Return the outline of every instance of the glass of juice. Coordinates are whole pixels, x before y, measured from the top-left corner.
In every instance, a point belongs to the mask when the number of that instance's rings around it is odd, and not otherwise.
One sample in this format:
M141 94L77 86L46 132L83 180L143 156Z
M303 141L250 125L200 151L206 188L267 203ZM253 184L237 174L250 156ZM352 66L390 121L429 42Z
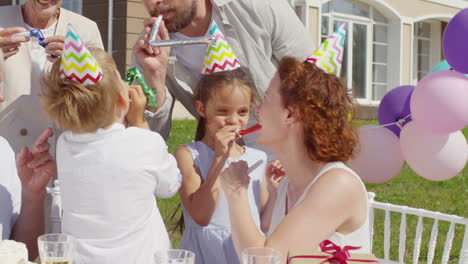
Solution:
M38 238L38 246L40 259L42 264L72 264L75 245L75 238L69 235L56 233L43 235Z

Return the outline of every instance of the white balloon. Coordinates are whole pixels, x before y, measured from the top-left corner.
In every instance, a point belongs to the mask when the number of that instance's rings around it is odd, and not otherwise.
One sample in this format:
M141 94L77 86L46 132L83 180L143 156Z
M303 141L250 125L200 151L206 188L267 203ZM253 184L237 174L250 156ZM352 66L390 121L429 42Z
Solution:
M359 142L355 157L348 162L348 166L354 170L364 181L372 183L383 183L395 177L400 171L404 163L404 160L400 148L399 139L393 132L386 128L374 125L360 126L358 130L359 138Z
M458 131L448 134L434 134L420 129L413 121L404 126L400 135L400 144L403 155L409 166L419 175L430 180L437 181L447 180L459 174L464 168L468 158L468 148L466 139L462 132Z

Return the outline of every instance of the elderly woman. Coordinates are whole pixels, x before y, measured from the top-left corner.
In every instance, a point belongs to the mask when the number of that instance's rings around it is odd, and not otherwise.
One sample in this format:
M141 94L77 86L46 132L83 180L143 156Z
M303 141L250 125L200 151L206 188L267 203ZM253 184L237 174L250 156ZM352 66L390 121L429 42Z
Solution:
M50 55L60 56L62 52L64 36L67 29L67 24L72 24L87 46L92 47L103 48L101 37L96 23L82 16L61 8L62 0L27 0L24 5L0 7L0 49L4 52L5 64L4 74L6 78L4 91L5 101L0 107L0 135L7 138L15 152L19 151L23 146L32 144L37 137L46 127L50 126L41 111L37 94L40 92L40 80L44 73L48 71L54 59ZM32 29L40 29L46 39L47 47L43 48L34 37L14 36L18 33L31 30ZM54 146L54 140L50 143Z
M280 250L283 258L282 263L286 263L287 250L316 249L321 241L328 239L340 246L347 245L360 246L363 252L369 252L369 231L367 221L367 195L365 187L357 174L343 164L352 156L357 140L355 129L347 116L352 110L351 100L347 91L338 78L323 71L314 64L299 61L293 58L284 58L279 62L278 71L266 92L264 102L258 110L258 117L263 127L256 141L270 149L278 156L286 174L277 187L277 193L273 193L271 199L277 198L269 218L261 221L270 224L266 237L259 232L255 225L248 209L247 186L249 179L247 175L247 165L243 162L232 163L222 176L222 185L228 201L233 238L240 259L242 249L250 247L272 247Z
M32 260L36 258L38 254L37 245L37 237L44 233L44 208L43 204L45 196L45 186L55 172L55 164L52 160L49 151L49 145L46 140L52 135L52 129L46 129L36 140L35 144L30 148L24 147L18 154L16 162L14 154L6 140L0 136L0 170L1 174L0 181L0 227L1 239L10 239L25 243L28 249L30 259ZM3 66L3 58L0 56L0 105L3 101L3 94L2 90L3 82L2 72Z
M0 105L0 135L8 141L15 153L19 152L24 146L31 146L43 131L48 127L52 127L55 135L49 139L51 154L54 155L56 138L60 133L51 122L47 120L41 109L38 95L41 91L40 84L43 74L49 70L54 60L51 55L58 56L62 54L64 38L69 23L73 25L78 34L88 47L103 48L101 37L96 23L82 16L61 8L62 0L27 0L24 5L0 7L0 48L4 53L5 62L3 74L5 78L4 89L5 102ZM14 36L18 33L28 31L32 29L40 29L46 39L47 47L43 48L34 37ZM46 202L46 218L50 217L50 202ZM47 232L60 230L51 230L49 221L46 221L46 228Z

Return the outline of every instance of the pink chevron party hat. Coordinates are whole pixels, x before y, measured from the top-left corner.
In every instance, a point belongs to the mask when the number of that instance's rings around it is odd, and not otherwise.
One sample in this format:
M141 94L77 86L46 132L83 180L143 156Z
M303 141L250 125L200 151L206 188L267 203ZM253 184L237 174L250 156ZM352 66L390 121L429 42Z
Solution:
M209 32L215 39L214 43L210 44L205 54L204 62L202 68L202 74L207 74L217 72L232 70L239 68L240 64L234 53L217 24L214 20L210 26Z
M339 76L341 71L342 61L344 50L344 44L346 33L347 23L344 23L331 35L324 41L318 49L316 49L312 56L306 59L307 62L314 63L323 70L327 73L332 74Z
M100 66L76 33L71 24L68 24L68 30L65 36L64 47L60 68L60 76L64 79L74 80L86 86L93 85L100 81L103 76L103 72Z

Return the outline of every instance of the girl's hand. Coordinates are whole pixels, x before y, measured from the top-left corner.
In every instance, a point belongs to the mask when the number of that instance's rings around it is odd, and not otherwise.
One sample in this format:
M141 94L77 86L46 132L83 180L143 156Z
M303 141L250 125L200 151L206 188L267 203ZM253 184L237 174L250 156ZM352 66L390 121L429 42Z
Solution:
M235 131L237 128L237 126L232 125L230 126L226 126L222 128L216 133L215 138L214 146L215 154L216 157L222 157L227 159L229 156L233 145L238 137L237 133Z
M281 164L280 164L279 160L275 160L268 164L266 170L266 175L268 186L267 184L267 189L269 194L276 193L278 189L279 184L285 175L285 171Z
M126 116L126 120L129 126L134 126L142 128L149 128L147 123L144 117L144 113L147 103L147 99L140 85L129 85L129 92L130 104L128 112Z
M248 175L248 165L246 161L240 160L242 161L236 161L231 162L228 168L224 170L221 174L221 182L223 189L224 193L228 196L247 190L250 181L250 177Z

